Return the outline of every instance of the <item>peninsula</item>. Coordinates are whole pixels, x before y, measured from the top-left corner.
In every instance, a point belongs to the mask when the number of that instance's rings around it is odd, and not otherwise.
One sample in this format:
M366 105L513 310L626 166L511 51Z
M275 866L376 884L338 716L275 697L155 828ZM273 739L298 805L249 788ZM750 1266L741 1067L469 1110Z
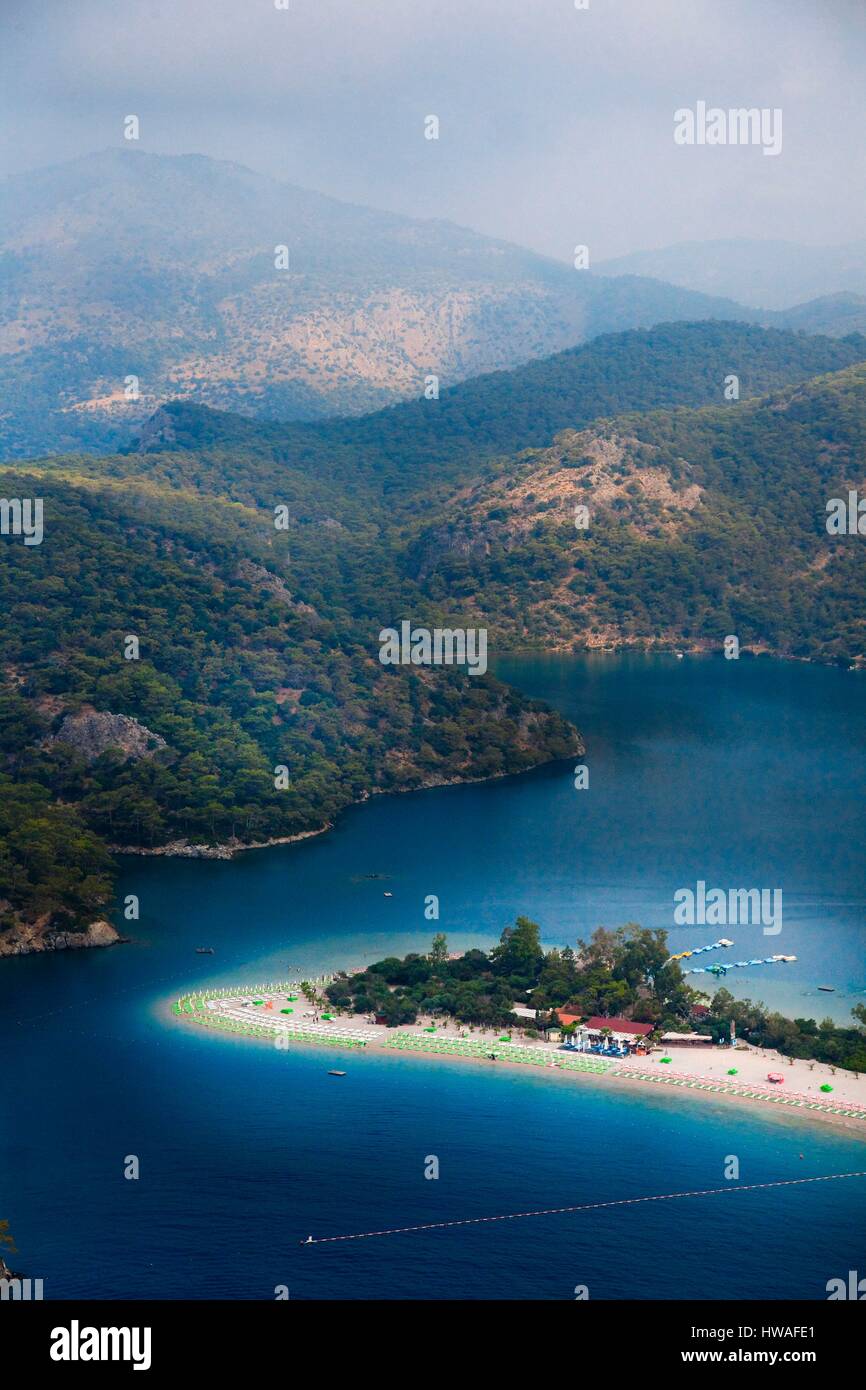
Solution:
M553 1073L599 1077L611 1082L646 1084L768 1104L866 1130L866 1008L856 1006L851 1028L807 1019L788 1020L720 989L711 999L689 987L667 949L666 933L629 924L615 931L600 929L575 949L542 951L538 925L521 916L490 952L448 953L446 936L437 933L429 953L387 958L354 973L344 972L314 981L280 982L187 994L173 1005L175 1016L236 1035L266 1040L282 1050L297 1044L361 1051L370 1049L544 1068Z

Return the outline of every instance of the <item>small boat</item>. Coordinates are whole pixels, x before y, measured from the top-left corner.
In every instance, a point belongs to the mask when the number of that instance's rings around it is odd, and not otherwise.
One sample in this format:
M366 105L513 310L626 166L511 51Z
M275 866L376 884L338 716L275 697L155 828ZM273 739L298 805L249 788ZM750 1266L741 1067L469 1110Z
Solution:
M819 991L826 992L835 992L835 987L823 985L817 987Z
M195 948L197 954L207 954L212 955L215 953L214 948L210 947L202 947L198 948Z
M684 659L684 653L680 651L676 651L676 658L680 660Z
M387 898L391 898L393 895L393 893L389 891L384 891L383 896Z
M340 1070L332 1069L334 1070L329 1070L328 1074L332 1076L344 1076L347 1074L344 1070Z

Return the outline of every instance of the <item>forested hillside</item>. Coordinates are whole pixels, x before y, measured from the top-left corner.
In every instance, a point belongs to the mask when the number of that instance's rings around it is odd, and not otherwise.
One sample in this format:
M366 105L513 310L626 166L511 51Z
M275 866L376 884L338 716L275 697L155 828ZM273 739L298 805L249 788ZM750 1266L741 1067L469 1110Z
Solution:
M358 421L271 428L187 406L164 409L149 432L149 448L105 458L67 457L5 465L0 476L3 497L44 499L44 539L32 547L11 533L0 539L2 626L0 709L0 919L7 930L19 919L84 926L111 893L111 846L257 842L314 831L367 794L513 772L579 751L579 735L558 716L486 676L443 667L389 667L379 662L379 630L406 618L420 625L489 629L490 660L509 646L580 647L624 642L711 647L733 632L745 647L856 663L865 657L863 538L826 535L825 500L863 484L866 446L866 342L817 340L732 324L685 324L622 335ZM723 401L724 378L738 373L743 399ZM576 529L573 509L586 505L590 525ZM275 509L284 508L288 529L275 529Z
M456 493L433 522L407 529L406 567L434 603L456 596L493 626L501 641L563 648L629 643L719 648L727 635L736 635L744 648L848 664L866 662L866 558L862 534L827 534L828 500L866 494L866 363L738 406L630 414L558 435L550 448L523 453L500 472ZM577 525L576 507L586 507Z
M208 490L217 482L235 496L251 480L260 479L270 491L287 469L299 469L317 485L338 483L338 496L355 495L363 486L401 494L429 492L438 485L475 475L484 461L550 443L559 431L623 412L723 403L726 377L737 375L740 400L848 366L866 359L866 337L857 334L843 340L767 330L740 323L677 323L609 335L516 369L489 374L444 390L439 399L410 401L366 417L303 425L263 424L179 402L162 409L145 429L140 446L142 450L204 454L202 476ZM125 466L134 472L144 465L133 462ZM170 466L160 460L148 468Z
M122 487L66 476L6 472L5 489L45 497L45 539L38 547L5 538L0 596L4 614L1 740L4 838L0 859L8 926L18 912L84 921L107 889L108 845L156 846L175 839L197 842L257 842L323 828L344 806L374 791L397 791L459 778L482 778L516 771L579 749L579 738L561 718L488 677L454 669L383 668L378 659L378 627L360 626L335 601L325 613L298 591L285 544L266 515L191 494L129 481ZM123 714L139 737L126 749L109 729L103 739L93 718L80 738L83 712ZM127 659L130 636L139 639L138 657Z

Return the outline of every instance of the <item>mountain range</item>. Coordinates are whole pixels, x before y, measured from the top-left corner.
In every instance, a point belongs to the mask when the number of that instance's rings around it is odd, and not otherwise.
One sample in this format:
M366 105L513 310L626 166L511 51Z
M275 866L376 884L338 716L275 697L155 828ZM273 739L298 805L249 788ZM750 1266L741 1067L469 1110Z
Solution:
M440 220L424 221L353 205L199 155L163 156L125 147L6 179L0 206L0 457L121 448L160 404L175 397L287 422L359 414L425 393L434 375L442 387L495 369L513 367L608 332L671 321L716 319L789 325L785 315L762 313L732 299L636 275L593 274ZM823 301L798 307L790 326L839 336L866 326L858 305Z

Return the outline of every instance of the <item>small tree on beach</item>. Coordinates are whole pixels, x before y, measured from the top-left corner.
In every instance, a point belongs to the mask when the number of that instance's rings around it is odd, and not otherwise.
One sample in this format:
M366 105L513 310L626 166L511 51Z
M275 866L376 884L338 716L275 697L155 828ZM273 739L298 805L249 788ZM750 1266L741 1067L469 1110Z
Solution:
M433 938L429 955L429 959L432 965L436 966L440 966L446 963L448 958L447 939L445 933L439 932Z

